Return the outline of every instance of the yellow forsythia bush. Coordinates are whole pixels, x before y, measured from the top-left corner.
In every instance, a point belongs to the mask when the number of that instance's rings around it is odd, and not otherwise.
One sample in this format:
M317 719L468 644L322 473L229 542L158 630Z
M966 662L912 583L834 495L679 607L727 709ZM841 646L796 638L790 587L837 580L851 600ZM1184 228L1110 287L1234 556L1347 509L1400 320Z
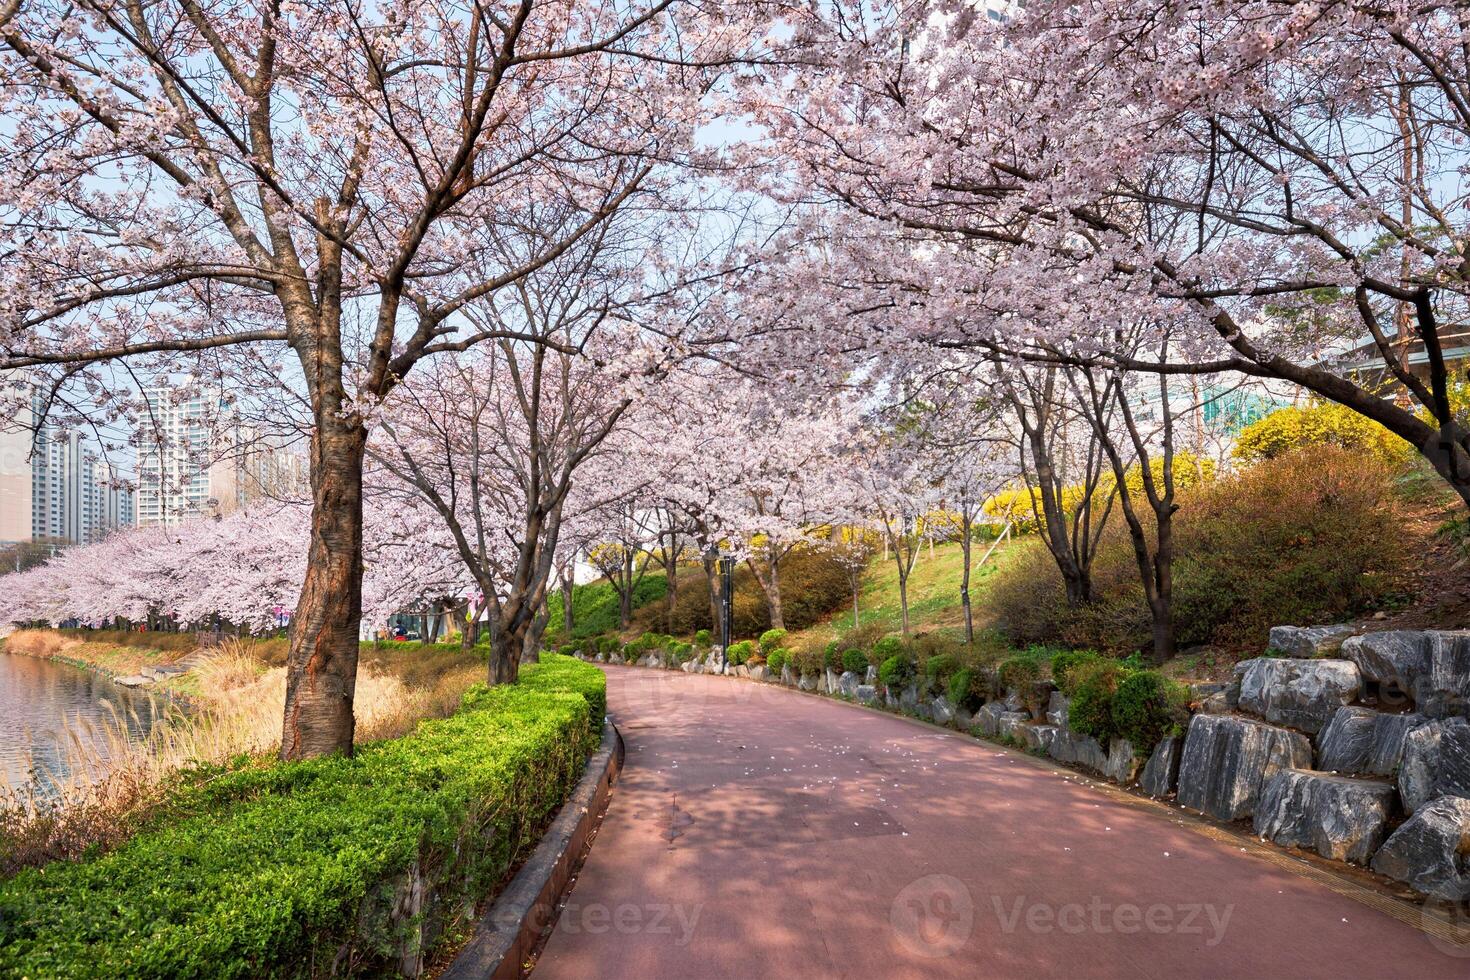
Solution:
M1413 449L1408 443L1358 412L1333 402L1322 402L1305 407L1293 406L1279 409L1246 427L1240 433L1232 455L1238 463L1251 464L1278 457L1304 447L1330 445L1347 450L1393 468L1405 466L1413 458Z

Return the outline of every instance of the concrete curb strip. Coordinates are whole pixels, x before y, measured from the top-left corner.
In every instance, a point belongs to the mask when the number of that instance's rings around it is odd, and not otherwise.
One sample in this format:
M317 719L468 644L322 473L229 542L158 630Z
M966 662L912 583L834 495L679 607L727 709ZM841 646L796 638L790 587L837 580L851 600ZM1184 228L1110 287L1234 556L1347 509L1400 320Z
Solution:
M591 757L579 783L528 860L479 921L473 938L441 975L442 980L509 980L521 977L524 965L556 910L589 835L604 810L624 762L624 744L610 716L605 721L601 748Z

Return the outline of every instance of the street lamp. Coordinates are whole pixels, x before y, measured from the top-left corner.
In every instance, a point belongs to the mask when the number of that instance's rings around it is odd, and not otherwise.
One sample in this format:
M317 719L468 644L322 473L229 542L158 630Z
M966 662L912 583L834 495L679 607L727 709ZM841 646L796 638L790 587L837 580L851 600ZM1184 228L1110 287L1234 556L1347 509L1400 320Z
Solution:
M735 560L734 556L720 556L719 561L721 580L721 618L720 629L723 648L727 656L732 639L733 575Z

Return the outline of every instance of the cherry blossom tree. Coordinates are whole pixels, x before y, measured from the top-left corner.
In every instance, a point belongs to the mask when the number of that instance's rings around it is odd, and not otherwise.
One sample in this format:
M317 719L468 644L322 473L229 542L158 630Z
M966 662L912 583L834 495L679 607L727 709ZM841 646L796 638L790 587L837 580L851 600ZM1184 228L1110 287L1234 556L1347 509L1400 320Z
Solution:
M896 2L819 4L793 16L790 57L752 77L731 103L755 119L760 139L735 155L756 186L813 211L792 237L791 288L776 301L803 306L812 349L854 349L904 336L942 350L981 349L1050 362L1172 374L1233 372L1287 381L1360 412L1412 443L1461 496L1470 502L1470 443L1451 407L1447 326L1465 317L1467 278L1462 144L1470 124L1462 9L1439 3L1168 4L1154 0L1028 3L999 24L966 3ZM1152 344L1140 355L1118 332L1133 323L1171 324L1167 361Z
M475 325L462 312L548 263L625 206L675 198L667 166L689 150L701 99L721 70L765 30L746 16L755 7L655 0L625 5L529 0L495 6L392 2L367 8L340 0L218 4L12 1L0 6L0 256L0 369L28 369L54 390L81 389L93 405L117 402L116 374L134 370L295 380L310 410L313 507L307 567L291 635L282 755L291 758L352 749L352 706L362 594L362 469L371 412L424 358L515 334ZM517 229L534 228L547 201L576 211L559 236L525 248Z

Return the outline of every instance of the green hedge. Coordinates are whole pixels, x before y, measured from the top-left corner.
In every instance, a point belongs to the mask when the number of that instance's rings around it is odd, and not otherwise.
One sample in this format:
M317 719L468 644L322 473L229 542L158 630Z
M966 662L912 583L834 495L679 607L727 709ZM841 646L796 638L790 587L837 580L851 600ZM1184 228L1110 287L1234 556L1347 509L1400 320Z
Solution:
M573 788L600 739L606 692L600 670L550 653L539 664L524 665L518 685L470 690L454 717L424 723L404 738L363 745L353 758L336 757L196 774L149 827L113 852L78 862L56 862L0 882L0 975L39 977L100 976L228 977L390 972L411 930L423 925L427 949L464 926L464 917L537 842L541 828ZM394 923L389 913L414 868L426 887L425 916Z

